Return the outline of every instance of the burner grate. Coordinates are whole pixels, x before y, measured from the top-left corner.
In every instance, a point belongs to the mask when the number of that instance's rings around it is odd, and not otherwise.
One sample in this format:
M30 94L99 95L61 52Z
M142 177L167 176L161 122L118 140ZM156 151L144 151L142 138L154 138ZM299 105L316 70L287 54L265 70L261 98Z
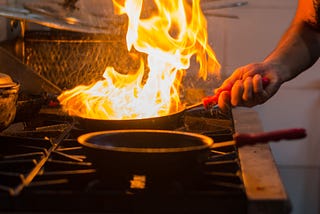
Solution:
M204 167L203 175L195 180L170 180L160 183L152 181L143 175L135 175L130 178L113 178L111 172L109 180L102 180L97 176L94 167L86 158L81 146L77 143L69 120L59 120L55 117L47 117L41 115L43 122L25 123L26 130L12 131L7 130L0 135L0 201L0 211L35 211L66 212L70 211L93 212L110 212L125 213L134 211L141 212L158 212L176 211L181 213L181 209L186 209L186 213L199 212L205 213L214 210L234 211L238 213L246 208L246 199L238 157L237 148L234 146L216 147L211 150L210 156ZM186 126L181 129L187 131L201 133L212 137L216 143L227 141L232 139L233 130L231 121L224 117L217 118L208 118L207 115L199 117L198 112L185 116ZM194 129L196 123L205 123L210 125L200 125L201 129ZM154 206L159 207L159 201L162 207L155 211Z

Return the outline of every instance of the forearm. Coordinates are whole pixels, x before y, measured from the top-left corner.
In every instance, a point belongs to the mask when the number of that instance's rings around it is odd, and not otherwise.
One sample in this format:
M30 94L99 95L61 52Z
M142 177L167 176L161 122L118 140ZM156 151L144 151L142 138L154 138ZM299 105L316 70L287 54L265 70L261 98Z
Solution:
M318 59L320 55L320 0L299 0L295 16L290 26L274 50L267 56L263 62L253 63L237 68L230 77L228 77L217 91L222 91L219 98L218 104L221 109L228 109L228 102L233 106L244 106L251 107L265 102L277 93L283 83L292 79L313 65ZM263 84L262 77L268 78L269 82L264 88ZM232 85L231 93L223 91Z
M320 55L320 35L318 31L309 25L303 22L298 23L293 23L288 30L284 35L275 49L264 61L270 63L278 64L283 67L281 74L279 74L281 82L285 82L293 78L302 72L310 67L316 62Z

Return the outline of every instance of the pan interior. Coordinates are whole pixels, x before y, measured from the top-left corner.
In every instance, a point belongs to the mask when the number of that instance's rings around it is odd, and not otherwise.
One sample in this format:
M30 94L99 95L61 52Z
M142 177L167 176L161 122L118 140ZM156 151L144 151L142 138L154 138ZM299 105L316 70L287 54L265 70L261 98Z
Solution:
M209 148L213 141L211 138L202 135L190 133L171 131L149 130L121 130L117 131L108 131L89 133L79 137L78 140L84 146L108 150L128 152L144 152L151 153L172 152L176 152L198 150Z

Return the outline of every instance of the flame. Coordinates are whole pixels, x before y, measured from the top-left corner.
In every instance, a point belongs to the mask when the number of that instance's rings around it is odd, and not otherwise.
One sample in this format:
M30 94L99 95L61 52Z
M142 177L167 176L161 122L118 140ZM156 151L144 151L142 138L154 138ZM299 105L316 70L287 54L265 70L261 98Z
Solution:
M58 98L63 108L69 115L99 119L127 119L146 118L166 115L181 110L183 105L180 99L181 80L190 66L191 57L195 56L199 66L199 78L207 79L208 72L218 74L220 66L207 40L207 23L200 7L200 0L193 0L189 3L185 0L173 0L169 1L157 0L147 2L142 0L113 0L115 13L120 15L126 14L128 18L128 27L126 38L128 52L134 49L139 52L147 54L147 68L141 56L140 60L140 66L138 70L125 75L118 72L111 67L107 67L103 75L104 79L88 86L81 85L62 93ZM148 70L147 78L144 80L146 70Z

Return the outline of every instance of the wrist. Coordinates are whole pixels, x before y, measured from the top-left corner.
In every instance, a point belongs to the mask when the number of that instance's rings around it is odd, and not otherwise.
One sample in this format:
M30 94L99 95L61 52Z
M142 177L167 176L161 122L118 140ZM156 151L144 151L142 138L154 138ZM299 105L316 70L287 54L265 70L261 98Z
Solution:
M284 63L279 62L279 61L268 59L267 59L263 61L264 65L265 63L271 72L272 71L277 78L277 81L281 83L281 84L288 81L293 78L291 70L289 66Z

